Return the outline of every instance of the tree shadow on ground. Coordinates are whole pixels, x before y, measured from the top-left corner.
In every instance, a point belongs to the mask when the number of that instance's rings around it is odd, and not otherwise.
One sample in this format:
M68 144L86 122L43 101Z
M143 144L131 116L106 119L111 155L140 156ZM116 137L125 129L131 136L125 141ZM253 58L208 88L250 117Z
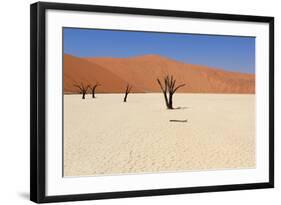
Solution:
M189 109L191 107L187 107L183 106L183 107L180 106L173 109Z
M187 123L189 121L187 119L181 120L171 119L173 120L169 120L169 122L176 122Z

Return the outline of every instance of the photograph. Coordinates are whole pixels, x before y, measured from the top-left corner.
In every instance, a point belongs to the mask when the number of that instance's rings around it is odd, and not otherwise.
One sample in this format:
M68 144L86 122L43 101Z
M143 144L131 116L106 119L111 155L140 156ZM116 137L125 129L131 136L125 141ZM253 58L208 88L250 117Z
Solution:
M211 13L204 11L173 10L150 8L64 3L37 2L30 6L30 188L30 200L39 203L75 201L185 194L274 188L274 17L244 14L230 14L226 12Z
M255 84L256 40L255 36L216 35L212 34L160 32L153 31L121 30L91 28L63 27L62 32L63 120L63 173L63 177L106 176L137 174L210 171L223 170L252 169L256 168L256 89Z

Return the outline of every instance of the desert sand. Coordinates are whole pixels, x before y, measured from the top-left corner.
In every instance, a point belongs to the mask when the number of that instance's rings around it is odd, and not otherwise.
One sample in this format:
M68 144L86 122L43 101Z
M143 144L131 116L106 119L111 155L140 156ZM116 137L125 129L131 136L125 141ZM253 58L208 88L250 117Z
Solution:
M188 93L255 93L255 75L235 72L226 71L221 69L207 67L207 66L188 64L177 61L158 55L148 55L125 58L80 58L68 55L64 55L64 93L78 93L78 89L72 85L75 83L93 84L97 82L103 85L99 87L98 92L107 93L123 93L127 83L133 86L132 92L146 93L153 92L159 92L160 89L156 81L157 78L161 78L166 75L171 74L176 78L178 84L184 83L188 86L182 88L177 92Z
M97 98L93 100L89 94L86 99L82 100L80 95L64 95L64 176L88 176L111 175L135 173L173 172L183 171L255 168L255 94L193 94L177 93L174 97L174 107L179 109L167 110L161 93L145 94L129 94L127 103L123 103L123 94L97 94ZM170 120L187 120L187 122L170 122Z

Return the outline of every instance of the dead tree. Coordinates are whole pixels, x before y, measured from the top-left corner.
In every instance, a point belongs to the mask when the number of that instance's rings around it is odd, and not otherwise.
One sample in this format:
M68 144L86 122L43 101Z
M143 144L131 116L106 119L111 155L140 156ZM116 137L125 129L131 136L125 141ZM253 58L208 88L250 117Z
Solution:
M181 87L185 86L185 84L181 84L177 86L176 85L176 81L173 77L173 75L169 76L168 74L164 79L164 86L162 83L158 78L157 80L158 84L159 84L164 96L165 101L167 109L173 109L173 96L176 91Z
M82 99L85 99L85 96L89 87L89 85L85 86L84 85L82 82L80 85L76 84L73 85L78 88L79 88L80 92L82 95Z
M128 84L127 84L124 98L123 102L127 102L127 97L130 92L132 88L132 86L131 86Z
M95 98L95 91L98 86L101 86L101 84L97 83L95 85L91 86L90 87L92 94L92 98Z

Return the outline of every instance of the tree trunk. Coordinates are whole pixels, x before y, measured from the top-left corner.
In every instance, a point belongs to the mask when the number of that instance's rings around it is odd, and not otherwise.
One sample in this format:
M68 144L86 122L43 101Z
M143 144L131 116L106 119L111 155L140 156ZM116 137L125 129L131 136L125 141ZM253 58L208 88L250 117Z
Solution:
M173 109L173 94L170 93L169 96L169 100L167 108L169 109Z
M85 99L85 96L89 87L89 85L85 86L84 87L83 83L80 84L82 85L74 84L75 87L79 88L80 92L78 93L82 94L82 99Z
M173 77L173 75L169 76L168 74L164 79L164 84L162 84L160 80L157 77L157 81L160 86L161 89L164 95L166 105L167 109L173 109L173 94L180 88L184 86L185 86L185 84L181 84L177 86L176 85L176 81Z
M163 92L164 97L166 106L168 109L169 103L168 102L168 98L166 92Z
M123 102L126 102L128 93L125 93L125 96Z
M95 92L96 88L98 85L99 84L95 85L92 89L92 98L95 98Z

